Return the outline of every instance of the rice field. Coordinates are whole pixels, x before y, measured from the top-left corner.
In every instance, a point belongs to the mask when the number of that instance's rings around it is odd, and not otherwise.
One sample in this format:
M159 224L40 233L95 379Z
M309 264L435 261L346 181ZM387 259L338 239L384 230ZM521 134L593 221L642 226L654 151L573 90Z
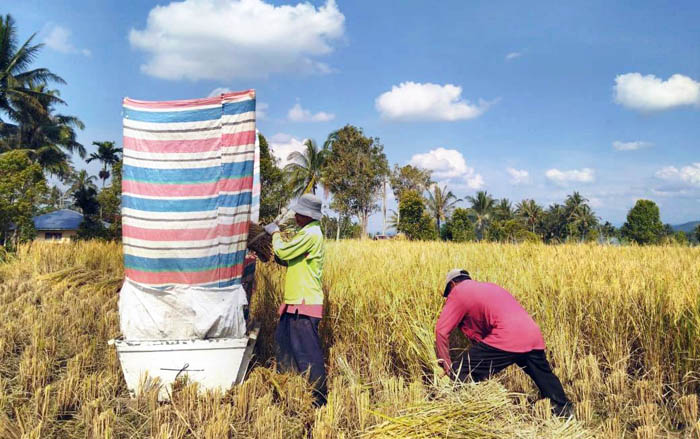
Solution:
M263 325L253 369L245 383L225 393L198 394L196 383L179 382L171 403L158 403L156 388L145 392L138 399L129 399L115 350L106 341L119 336L117 296L123 277L120 245L112 243L34 244L0 260L0 438L393 438L700 438L698 398L700 387L700 247L610 247L587 245L413 243L397 241L346 241L328 243L324 286L328 301L321 331L327 353L329 404L314 410L310 390L301 376L276 374L273 365L275 312L282 295L283 270L271 264L260 268L250 314ZM441 289L445 272L452 267L466 267L475 279L496 282L510 290L532 314L545 334L551 362L575 406L577 421L551 418L547 400L538 400L536 390L525 374L513 367L489 382L456 386L440 374L434 351L434 325L442 305ZM457 333L451 342L456 351L469 345Z

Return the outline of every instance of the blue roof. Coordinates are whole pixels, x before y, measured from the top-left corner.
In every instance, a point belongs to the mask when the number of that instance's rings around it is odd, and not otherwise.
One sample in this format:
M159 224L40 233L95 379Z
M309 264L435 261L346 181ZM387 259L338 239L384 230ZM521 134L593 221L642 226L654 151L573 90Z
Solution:
M75 211L67 209L62 209L38 216L34 217L34 225L36 230L77 230L83 219L83 215Z

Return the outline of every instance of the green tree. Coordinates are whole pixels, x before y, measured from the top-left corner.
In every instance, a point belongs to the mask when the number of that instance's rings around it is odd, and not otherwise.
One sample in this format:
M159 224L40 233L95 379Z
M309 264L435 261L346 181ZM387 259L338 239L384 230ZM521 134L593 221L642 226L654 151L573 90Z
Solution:
M85 128L83 123L76 117L56 113L54 106L56 102L50 97L59 95L57 90L46 90L45 85L41 84L30 87L37 92L37 96L32 101L22 100L16 102L14 106L16 110L14 117L16 125L3 125L2 130L2 137L0 141L0 151L15 150L25 150L34 161L38 163L51 174L65 179L70 173L70 153L77 153L81 157L85 157L85 149L77 140L76 130Z
M447 217L453 209L456 203L460 201L451 191L448 191L446 186L441 189L438 184L434 184L429 192L428 191L427 207L436 221L437 229L440 230L441 225L441 221Z
M393 210L391 210L391 214L388 219L387 222L387 226L391 229L398 230L399 220L399 216L397 211Z
M494 207L494 219L500 221L505 221L510 220L515 218L515 212L512 206L512 203L506 198L504 198L499 200Z
M340 239L359 238L362 232L360 225L351 221L350 217L343 217L339 222L339 218L324 215L321 220L321 227L325 237L328 238L333 238L335 237Z
M480 240L484 238L484 232L485 232L493 214L495 204L495 200L485 191L478 191L475 197L469 195L466 199L471 205L470 207L472 215L474 219L478 239Z
M401 167L396 163L389 177L389 181L396 199L400 201L405 191L415 191L422 195L433 183L431 179L431 171L410 165L406 165Z
M544 212L541 223L543 239L548 243L553 243L564 242L568 235L568 230L567 226L568 222L567 208L559 203L554 203Z
M423 198L417 191L407 191L403 193L403 197L399 204L399 222L398 231L405 234L410 240L431 240L437 238L437 232L430 216L426 211Z
M48 191L46 183L41 167L31 161L25 152L19 151L12 151L0 155L0 235L3 245L7 245L10 238L10 231L14 226L14 243L32 238L34 233L33 217L37 212L40 201Z
M32 44L36 34L31 35L24 43L20 45L17 38L17 29L13 18L10 14L0 17L0 114L5 113L12 120L18 120L21 115L17 105L22 105L32 107L39 111L45 106L38 102L40 98L55 103L62 102L58 96L49 94L31 87L49 82L64 83L63 79L44 68L29 68L42 48L42 44ZM0 118L0 131L6 126L1 117Z
M696 225L695 230L694 228L694 233L696 241L700 242L700 224Z
M658 242L663 232L663 225L660 219L660 214L658 206L653 201L640 199L636 203L628 212L627 219L621 230L622 236L639 244L652 244Z
M107 236L111 239L120 241L122 234L121 202L122 182L122 169L123 161L120 160L112 165L112 178L110 186L109 186L98 193L97 198L100 208L100 215L101 219L109 224Z
M537 227L542 220L544 211L533 199L526 199L517 204L515 212L517 216L523 219L531 232L535 233Z
M288 173L289 179L289 183L293 191L294 196L300 196L305 193L311 193L316 194L317 187L322 179L322 172L328 151L325 147L320 149L317 147L316 142L310 139L306 139L304 143L306 149L302 152L295 151L289 154L288 159L289 163L285 166L284 170Z
M441 235L443 239L459 242L472 241L476 239L474 225L471 219L471 214L468 209L460 208L456 208L441 231Z
M261 186L260 209L260 219L261 223L268 223L274 220L280 213L282 208L287 204L291 197L291 193L284 177L284 173L279 167L277 163L277 159L271 154L269 146L265 138L262 134L258 134L260 153L260 174Z
M369 216L378 209L377 199L385 179L389 172L387 159L383 151L383 146L377 138L366 137L360 129L351 125L347 125L330 135L327 143L329 150L323 172L323 178L328 190L333 193L333 200L332 207L343 215L354 215L358 217L363 230L362 237L366 236Z
M99 148L97 152L91 153L86 162L89 163L94 160L97 160L102 163L103 167L98 174L100 179L102 180L102 186L104 189L105 182L110 176L110 171L114 165L121 160L120 154L122 153L122 148L115 147L115 142L111 141L103 141L99 142L95 141L91 143Z

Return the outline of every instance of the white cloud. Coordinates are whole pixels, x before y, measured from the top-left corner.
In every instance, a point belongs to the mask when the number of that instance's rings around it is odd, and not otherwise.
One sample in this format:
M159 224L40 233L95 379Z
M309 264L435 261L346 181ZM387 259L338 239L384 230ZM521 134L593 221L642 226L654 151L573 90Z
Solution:
M506 61L509 61L518 58L522 56L522 52L509 52L505 57Z
M470 119L480 116L489 106L488 102L480 100L478 104L471 104L462 98L462 87L449 84L443 85L428 83L404 82L397 86L392 86L391 90L380 95L375 101L375 106L383 118L391 120L404 121L452 121Z
M256 119L261 120L261 119L265 119L267 116L267 110L269 109L269 105L267 103L263 102L257 102L256 105Z
M576 169L564 171L554 168L545 171L545 177L555 184L561 186L566 186L572 183L592 183L595 179L595 171L590 168L583 168L579 170Z
M410 165L433 171L432 175L436 180L448 182L459 185L465 185L470 189L481 189L484 185L484 181L482 176L475 172L474 168L467 166L465 159L461 152L453 149L440 148L432 150L426 153L413 155L409 162Z
M693 105L700 105L700 82L696 81L689 77L679 74L674 74L665 81L653 75L642 75L638 73L627 73L629 74L618 75L615 79L614 93L615 102L629 108L641 111L654 111L667 110L675 107Z
M682 183L689 186L695 186L700 187L700 162L696 162L689 165L678 168L671 166L665 166L655 173L656 177L664 180L678 183Z
M283 167L288 164L288 157L293 151L303 152L305 149L304 143L306 139L299 139L284 133L277 133L269 139L269 144L273 155L279 159L278 166Z
M146 63L141 66L141 70L148 75L166 79L211 79L258 78L277 73L327 73L332 69L316 59L334 51L333 43L344 38L344 16L339 10L334 0L327 0L325 4L317 8L308 2L291 5L276 6L260 0L185 0L154 7L149 13L146 26L143 30L132 29L129 35L130 45L147 53Z
M628 151L637 150L653 146L653 143L649 142L641 141L632 141L630 142L614 141L612 145L615 150L622 151Z
M70 38L72 31L62 26L49 24L49 25L43 29L46 34L42 42L48 47L59 52L69 54L74 54L79 53L85 56L91 56L91 51L87 49L79 49L71 43Z
M209 93L208 97L214 97L219 95L222 94L228 93L232 91L230 88L224 87L218 87L214 89Z
M520 170L510 167L506 169L506 170L511 177L510 184L525 184L530 182L529 172L525 170Z
M309 111L310 110L303 109L299 103L296 103L288 112L288 120L296 122L327 122L332 120L336 117L333 113L329 113L321 111L314 114Z

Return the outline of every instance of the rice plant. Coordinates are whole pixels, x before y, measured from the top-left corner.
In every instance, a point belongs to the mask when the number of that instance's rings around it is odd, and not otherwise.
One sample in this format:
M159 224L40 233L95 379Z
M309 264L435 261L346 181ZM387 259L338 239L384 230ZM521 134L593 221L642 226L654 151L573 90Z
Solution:
M329 375L328 405L314 410L310 390L302 376L277 374L273 365L276 308L282 296L283 269L269 263L258 269L257 288L251 302L251 315L263 325L253 368L245 383L224 393L198 391L197 384L184 381L176 386L171 403L159 403L155 387L129 399L115 350L106 341L119 336L117 297L123 278L121 246L115 244L91 242L63 245L34 243L2 257L0 277L0 438L211 438L234 437L279 438L399 438L506 437L518 438L657 437L685 438L700 435L698 399L700 362L700 247L612 247L584 245L414 243L394 241L345 241L328 243L325 274L326 312L321 328ZM442 375L435 361L433 328L442 304L441 283L446 270L456 267L467 268L476 279L499 283L512 292L532 314L544 332L551 361L570 398L576 403L577 421L551 418L547 401L538 401L536 390L525 374L514 368L485 383L456 385ZM468 347L468 342L456 334L451 342L456 351Z

